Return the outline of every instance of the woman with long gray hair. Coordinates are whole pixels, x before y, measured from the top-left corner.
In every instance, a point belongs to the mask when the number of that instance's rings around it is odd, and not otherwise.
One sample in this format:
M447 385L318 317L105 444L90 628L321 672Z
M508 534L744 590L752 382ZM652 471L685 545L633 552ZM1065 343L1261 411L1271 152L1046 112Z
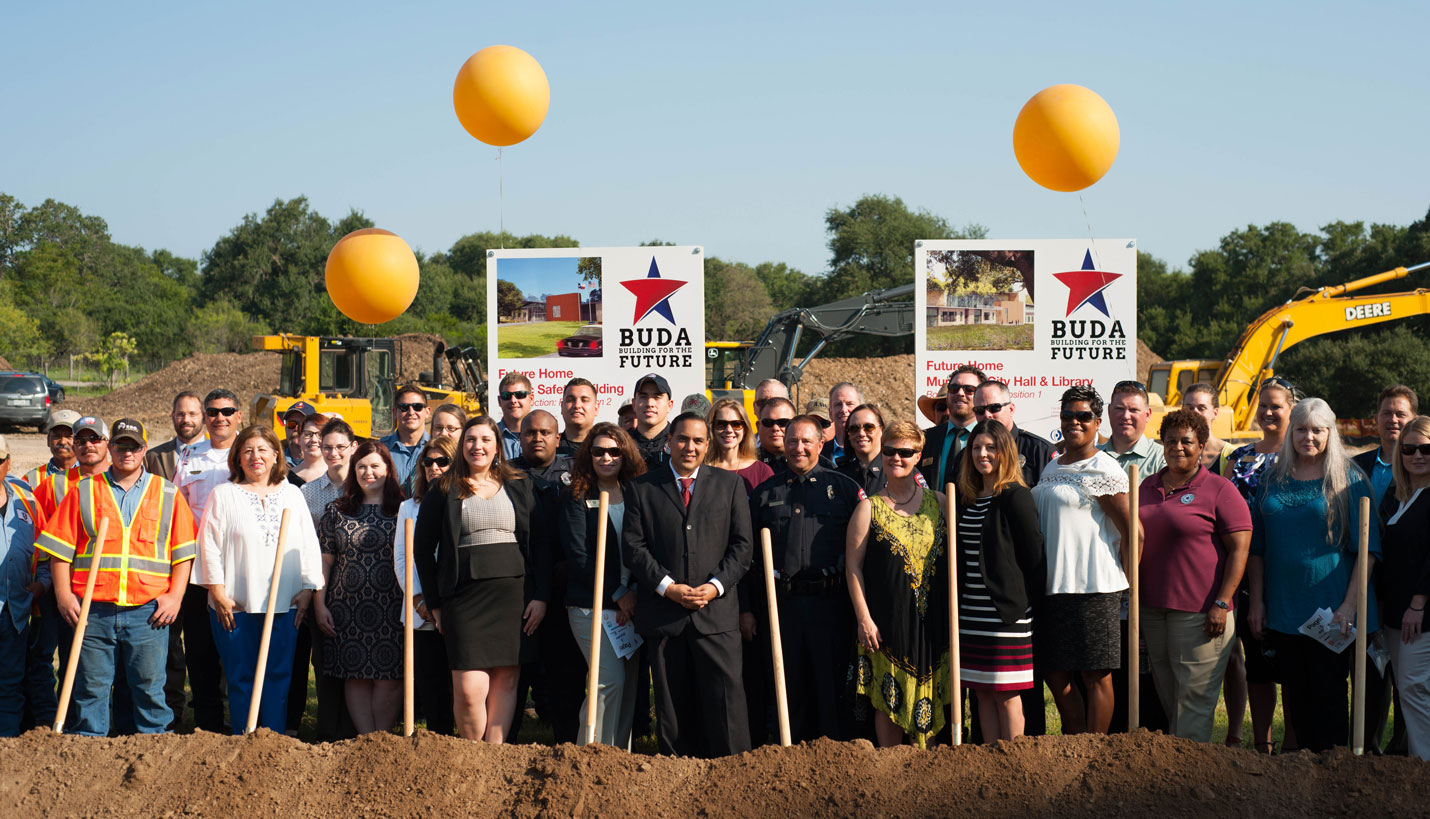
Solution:
M1308 398L1292 408L1282 450L1251 504L1254 527L1249 564L1251 629L1275 646L1283 688L1283 706L1302 748L1316 752L1347 743L1347 676L1352 652L1337 653L1298 631L1318 609L1332 609L1331 626L1346 634L1359 624L1372 633L1379 627L1373 587L1368 605L1368 623L1355 624L1358 597L1357 552L1360 498L1372 496L1369 481L1345 454L1332 409L1320 398ZM1370 527L1371 565L1381 552L1378 526Z

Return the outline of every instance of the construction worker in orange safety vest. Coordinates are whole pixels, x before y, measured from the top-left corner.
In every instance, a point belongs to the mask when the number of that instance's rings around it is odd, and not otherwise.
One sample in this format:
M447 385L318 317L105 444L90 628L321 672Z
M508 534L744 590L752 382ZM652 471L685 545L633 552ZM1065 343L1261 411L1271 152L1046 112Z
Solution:
M49 586L48 562L41 563L38 577L33 567L34 540L39 522L39 512L29 487L17 478L9 477L11 458L5 438L0 435L0 737L14 737L20 735L26 704L24 684L30 634L30 612L36 598Z
M100 518L108 518L108 534L101 547L99 566L73 690L74 723L66 729L81 735L106 736L110 727L110 696L118 662L123 664L124 676L132 702L135 729L142 734L166 732L173 716L163 694L168 644L167 629L176 619L196 552L196 526L190 509L173 484L142 469L148 438L141 423L125 418L114 423L109 444L111 467L103 474L83 478L63 500L45 526L36 546L49 554L59 615L71 628L77 624Z

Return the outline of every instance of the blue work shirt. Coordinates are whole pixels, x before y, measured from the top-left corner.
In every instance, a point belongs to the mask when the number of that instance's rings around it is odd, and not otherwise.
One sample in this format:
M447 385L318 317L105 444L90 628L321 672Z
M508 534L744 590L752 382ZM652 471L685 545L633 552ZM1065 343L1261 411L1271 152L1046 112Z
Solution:
M1384 453L1384 448L1377 450L1375 463L1369 476L1373 495L1373 509L1378 509L1381 501L1393 482L1392 466L1381 459Z
M504 421L498 421L498 427L501 433L504 455L508 462L518 459L522 454L519 432L511 430Z
M397 431L379 440L388 448L396 473L395 478L399 484L405 484L416 466L421 452L431 438L425 432L417 444L410 446L401 443Z
M146 488L152 475L146 471L140 471L138 479L128 491L120 486L111 468L106 473L106 478L118 503L123 522L126 527L131 525L138 510Z
M28 622L33 599L28 587L32 581L31 568L33 564L34 548L37 533L35 521L19 496L23 482L13 478L5 478L2 489L4 506L0 513L0 526L4 533L3 552L0 552L0 616L8 615L16 632L23 632ZM51 585L49 560L39 561L34 577L47 585Z

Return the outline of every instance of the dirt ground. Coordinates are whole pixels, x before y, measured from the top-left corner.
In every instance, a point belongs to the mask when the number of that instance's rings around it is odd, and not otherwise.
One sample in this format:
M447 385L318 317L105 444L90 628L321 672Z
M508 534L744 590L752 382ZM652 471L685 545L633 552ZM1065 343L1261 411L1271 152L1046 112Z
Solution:
M409 740L385 733L334 744L308 745L264 730L245 738L206 734L94 739L63 737L40 728L17 739L0 740L0 802L11 819L53 816L169 817L188 815L408 817L468 815L555 816L844 816L1115 817L1422 816L1430 810L1419 787L1427 770L1421 762L1404 758L1354 758L1344 751L1271 757L1149 734L1030 738L983 747L876 750L866 742L838 743L826 740L785 749L770 747L714 761L634 755L607 747L489 746L421 732Z

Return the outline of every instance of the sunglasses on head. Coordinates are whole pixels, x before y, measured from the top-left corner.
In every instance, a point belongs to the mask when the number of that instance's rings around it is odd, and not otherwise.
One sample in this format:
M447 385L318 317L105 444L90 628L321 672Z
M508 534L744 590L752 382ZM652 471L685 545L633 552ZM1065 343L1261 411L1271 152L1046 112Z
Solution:
M1412 455L1418 454L1422 456L1430 456L1430 442L1423 444L1404 444L1400 445L1400 450L1402 455L1408 457Z
M961 392L966 395L971 395L976 391L977 387L976 385L959 384L951 384L948 388L948 392L951 393L955 391Z
M234 407L206 407L205 414L210 418L215 418L221 415L226 418L232 416L239 411Z
M394 405L395 410L400 413L410 411L415 413L419 413L426 408L425 402L399 402Z
M593 458L605 457L609 457L613 459L620 459L622 455L620 448L617 446L604 447L592 446L590 450Z
M1010 405L1009 403L991 403L986 405L976 405L972 408L975 415L994 414L1000 413L1002 409Z
M435 466L444 468L449 467L451 463L451 459L446 456L439 456L435 457L425 457L421 459L424 466Z
M1292 383L1284 377L1277 376L1273 376L1263 380L1262 385L1263 388L1268 385L1278 387L1294 395L1295 389Z
M716 419L714 422L714 428L718 430L739 428L743 429L745 425L744 421L739 419Z
M913 458L919 451L918 449L900 447L886 446L882 446L882 454L886 457L892 457L896 455L900 458L906 460Z
M1098 417L1089 410L1075 411L1064 410L1060 412L1060 420L1065 421L1074 421L1085 424L1093 422Z
M789 424L792 419L767 419L769 418L760 420L761 426L766 429L771 429L777 427L783 430L788 427Z
M879 428L878 424L871 422L867 422L860 424L850 424L847 428L847 432L862 432L868 435L873 435Z
M1126 389L1135 389L1136 391L1145 393L1147 391L1145 386L1142 382L1134 380L1124 380L1116 383L1114 387L1114 392Z
M503 391L498 393L499 399L505 401L515 399L522 400L526 398L530 395L530 391L526 390L515 390L513 391Z

